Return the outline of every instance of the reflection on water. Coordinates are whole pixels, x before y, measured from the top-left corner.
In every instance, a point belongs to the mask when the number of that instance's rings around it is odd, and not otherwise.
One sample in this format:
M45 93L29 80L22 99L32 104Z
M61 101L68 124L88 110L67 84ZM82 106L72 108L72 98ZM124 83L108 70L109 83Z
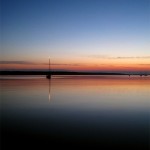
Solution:
M49 80L49 101L50 103L51 95L51 80Z
M3 131L6 136L7 141L11 137L18 140L18 138L14 137L14 133L19 136L23 134L27 136L36 135L41 135L38 137L47 137L55 142L59 139L69 141L82 141L97 142L99 143L107 141L110 145L111 141L115 143L118 139L123 143L125 142L142 144L137 146L148 146L149 128L148 121L149 123L149 108L150 86L150 77L124 76L54 76L51 80L47 80L45 77L35 78L11 78L11 77L0 80L1 84L2 113L3 125Z
M63 108L63 107L67 108L71 107L75 109L81 108L86 108L90 110L93 109L127 109L125 110L133 109L137 109L142 110L149 109L148 106L150 94L150 77L130 77L125 76L121 77L115 76L110 77L108 76L67 76L69 77L61 76L54 76L50 81L44 78L26 79L16 79L18 80L13 79L1 80L2 90L2 95L5 100L3 103L8 107L13 108L38 107L42 108L47 107L51 107L49 108L56 107ZM50 104L47 103L47 98L48 96L48 101L52 100ZM52 93L53 97L50 97Z

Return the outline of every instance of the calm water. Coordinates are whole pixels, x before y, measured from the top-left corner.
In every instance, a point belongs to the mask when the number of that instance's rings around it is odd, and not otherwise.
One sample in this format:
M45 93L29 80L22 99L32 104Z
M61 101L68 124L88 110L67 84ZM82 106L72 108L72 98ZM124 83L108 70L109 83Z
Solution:
M18 145L18 140L23 144L27 145L27 143L37 144L37 141L44 142L51 144L54 143L59 144L59 143L90 144L99 144L117 146L121 145L128 146L132 144L134 148L139 147L143 149L148 149L150 132L149 123L149 117L150 84L150 77L126 76L54 76L51 80L47 80L44 76L21 76L23 77L17 76L11 77L10 75L5 77L1 77L0 84L1 82L1 93L2 115L2 135L3 145L6 149L9 143L13 146Z

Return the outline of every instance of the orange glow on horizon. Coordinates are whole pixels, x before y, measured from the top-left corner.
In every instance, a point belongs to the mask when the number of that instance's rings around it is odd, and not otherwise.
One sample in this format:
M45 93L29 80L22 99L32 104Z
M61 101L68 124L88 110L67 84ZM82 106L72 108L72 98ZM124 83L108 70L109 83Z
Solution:
M80 64L72 63L68 64L62 63L63 64L59 63L60 64L55 63L57 64L51 64L51 69L54 70L63 70L80 71L150 71L150 64L138 64L120 63L121 64L117 63L115 65L115 63L97 64L93 63L95 64L90 63L88 64ZM48 64L44 63L46 64L33 65L35 64L1 64L1 65L0 69L3 70L14 70L12 69L19 70L48 70Z

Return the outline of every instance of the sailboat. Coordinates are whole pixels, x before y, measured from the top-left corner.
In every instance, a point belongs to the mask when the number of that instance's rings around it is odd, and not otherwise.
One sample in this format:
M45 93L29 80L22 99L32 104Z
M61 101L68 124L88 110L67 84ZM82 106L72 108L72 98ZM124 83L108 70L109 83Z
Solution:
M46 77L47 79L51 79L51 75L47 75Z
M51 79L50 66L50 57L49 60L49 73L46 77L47 79Z

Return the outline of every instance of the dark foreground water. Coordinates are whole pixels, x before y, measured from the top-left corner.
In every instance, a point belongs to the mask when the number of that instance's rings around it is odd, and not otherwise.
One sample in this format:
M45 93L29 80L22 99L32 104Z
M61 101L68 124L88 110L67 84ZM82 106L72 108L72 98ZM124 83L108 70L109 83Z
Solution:
M149 108L150 108L149 102L150 98L150 77L106 76L55 76L50 80L40 76L36 77L18 76L13 77L8 76L6 77L1 77L0 84L1 82L1 126L2 148L7 149L14 149L31 148L35 149L39 147L43 149L48 148L48 149L57 148L57 146L67 146L71 145L70 149L78 145L87 146L98 147L102 149L112 148L117 149L139 149L143 150L149 148L150 140Z

